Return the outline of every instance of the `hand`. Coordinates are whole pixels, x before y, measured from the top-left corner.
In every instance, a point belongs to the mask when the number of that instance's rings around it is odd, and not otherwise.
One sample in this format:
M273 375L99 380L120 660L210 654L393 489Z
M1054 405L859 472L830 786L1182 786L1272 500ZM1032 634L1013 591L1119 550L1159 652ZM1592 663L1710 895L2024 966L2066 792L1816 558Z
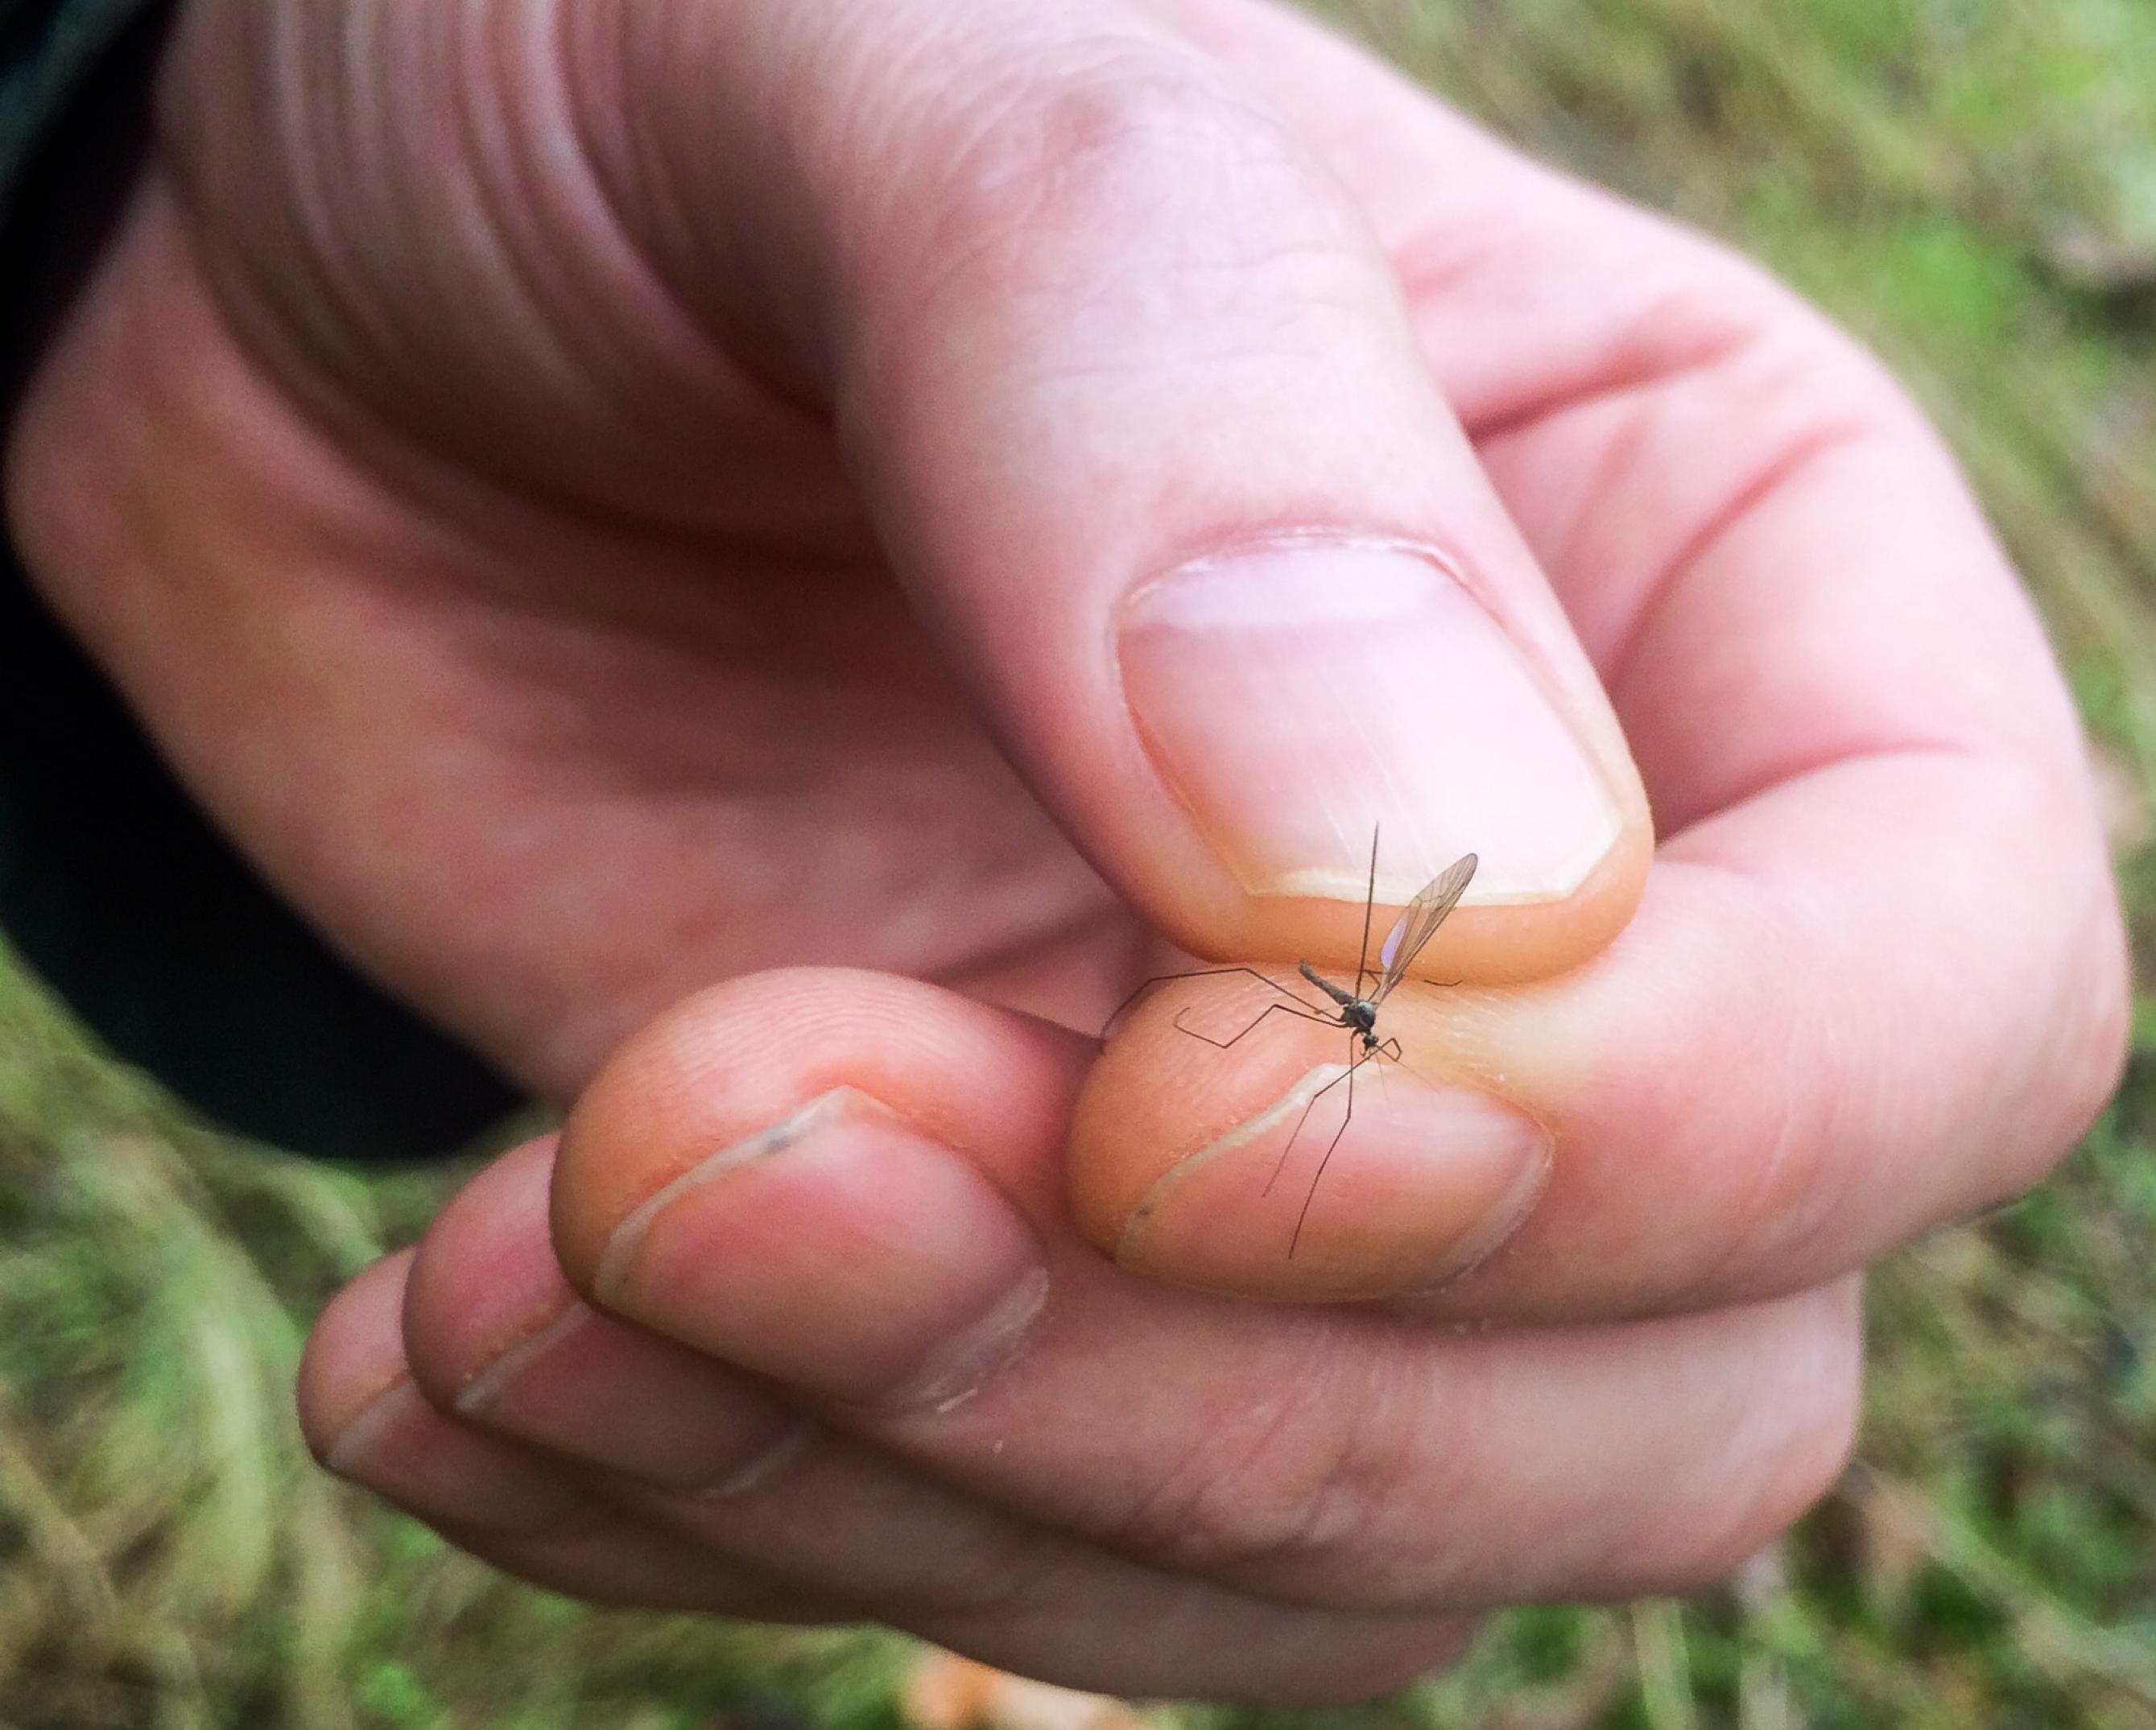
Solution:
M1238 1L1153 12L1082 5L274 8L194 0L172 51L159 159L15 428L8 476L18 534L46 588L229 832L362 965L574 1111L563 1143L512 1154L326 1313L304 1376L303 1414L324 1455L506 1566L588 1595L778 1615L882 1617L1022 1669L1120 1689L1312 1700L1371 1692L1434 1661L1486 1603L1683 1585L1760 1545L1831 1479L1856 1405L1856 1268L1897 1240L2033 1182L2107 1091L2123 1043L2122 942L2071 711L2026 606L1932 437L1865 356L1742 262L1514 156L1299 19ZM1240 1137L1345 1042L1286 1022L1222 1055L1172 1024L1210 988L1155 993L1096 1066L1084 1029L1163 959L1155 945L1353 968L1371 830L1383 823L1386 906L1470 848L1485 864L1425 971L1472 983L1389 1005L1404 1060L1377 1070L1291 1257L1281 1123ZM1254 1307L1167 1283L1282 1297L1381 1296L1378 1306ZM804 958L876 968L747 976Z

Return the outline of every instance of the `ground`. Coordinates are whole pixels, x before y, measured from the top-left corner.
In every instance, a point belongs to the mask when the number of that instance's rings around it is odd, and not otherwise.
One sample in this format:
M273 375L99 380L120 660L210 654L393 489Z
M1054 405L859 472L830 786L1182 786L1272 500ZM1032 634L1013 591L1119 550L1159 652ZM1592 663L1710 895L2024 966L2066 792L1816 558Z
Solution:
M685 1726L794 1715L839 1730L892 1723L911 1647L879 1634L785 1635L599 1613L510 1586L315 1472L298 1444L288 1389L306 1319L341 1277L418 1229L444 1180L339 1173L218 1138L89 1050L37 989L0 961L0 1723L49 1726ZM2145 814L2156 761L2156 9L2135 0L1342 0L1335 13L1435 85L1536 149L1753 249L1881 350L1939 418L2039 597L2101 751L2137 946L2156 937L2156 870ZM2018 1206L1902 1253L1871 1283L1872 1373L1861 1458L1830 1502L1730 1589L1684 1603L1503 1617L1462 1670L1382 1707L1309 1717L1363 1730L1594 1726L2156 1725L2156 1000L2142 1004L2134 1065L2118 1101L2057 1178ZM1161 1718L1225 1730L1248 1715L1183 1710Z

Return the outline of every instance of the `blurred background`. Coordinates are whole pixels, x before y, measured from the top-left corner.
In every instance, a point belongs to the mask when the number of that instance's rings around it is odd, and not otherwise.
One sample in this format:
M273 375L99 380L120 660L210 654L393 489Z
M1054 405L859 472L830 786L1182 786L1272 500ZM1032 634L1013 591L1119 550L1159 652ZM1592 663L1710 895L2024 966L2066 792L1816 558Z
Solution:
M315 1471L300 1445L288 1390L307 1321L337 1282L418 1229L459 1173L367 1177L220 1139L90 1048L54 1004L0 954L0 1725L687 1727L796 1722L861 1730L921 1717L917 1648L874 1632L790 1633L598 1612L506 1584ZM2096 740L2138 948L2156 935L2148 796L2156 765L2156 3L2140 0L1337 0L1322 9L1505 133L1590 177L1733 240L1791 280L1886 355L1947 431L2042 605ZM1501 1617L1463 1669L1380 1707L1291 1717L1358 1730L1540 1727L2156 1725L2156 1004L2143 1002L2133 1066L2119 1100L2056 1179L2018 1206L1902 1253L1869 1286L1872 1373L1861 1458L1826 1504L1727 1588L1692 1600ZM1257 1723L1255 1714L1178 1707L1148 1716L1194 1730Z

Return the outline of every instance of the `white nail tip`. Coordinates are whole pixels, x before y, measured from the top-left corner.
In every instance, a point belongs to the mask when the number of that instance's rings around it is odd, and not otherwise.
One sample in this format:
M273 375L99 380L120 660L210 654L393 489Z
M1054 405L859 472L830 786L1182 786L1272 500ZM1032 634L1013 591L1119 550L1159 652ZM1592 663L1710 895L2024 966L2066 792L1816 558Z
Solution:
M1119 1235L1114 1254L1118 1262L1134 1258L1142 1252L1146 1231L1168 1194L1183 1182L1227 1152L1256 1140L1282 1122L1289 1114L1306 1107L1317 1092L1338 1081L1348 1071L1345 1065L1323 1065L1309 1070L1274 1104L1177 1162L1156 1178L1129 1217Z
M491 1402L499 1389L526 1366L593 1320L593 1313L586 1305L572 1301L559 1316L509 1348L459 1389L453 1407L461 1415L474 1416L482 1413Z
M326 1470L346 1479L354 1476L354 1469L369 1455L378 1438L408 1419L415 1403L424 1404L417 1390L408 1378L400 1378L380 1391L346 1425L322 1459Z
M799 1142L820 1127L844 1114L865 1109L883 1110L880 1104L858 1089L839 1086L814 1097L776 1124L715 1152L660 1188L622 1219L609 1239L593 1276L593 1293L603 1302L613 1302L622 1293L636 1252L652 1223L680 1198L744 1166L767 1158Z

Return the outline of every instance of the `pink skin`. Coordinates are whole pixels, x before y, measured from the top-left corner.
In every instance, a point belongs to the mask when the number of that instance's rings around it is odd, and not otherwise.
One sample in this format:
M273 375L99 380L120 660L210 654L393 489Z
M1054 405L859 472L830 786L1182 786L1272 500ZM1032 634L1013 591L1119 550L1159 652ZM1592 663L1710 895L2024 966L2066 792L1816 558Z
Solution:
M1317 1701L1370 1692L1445 1656L1480 1605L1702 1580L1764 1541L1832 1479L1856 1409L1856 1270L1889 1245L2034 1182L2107 1094L2124 1046L2123 947L2071 711L2027 605L1933 438L1865 355L1741 260L1516 157L1347 47L1254 2L1010 3L272 7L192 0L171 52L157 159L10 434L10 521L39 581L238 842L357 961L542 1091L582 1101L563 1147L513 1153L323 1316L300 1391L317 1452L502 1566L592 1597L801 1619L874 1615L1035 1673L1134 1691ZM1322 1229L1407 1294L1476 1228L1386 1257L1457 1196L1534 1201L1505 1250L1441 1291L1368 1308L1239 1304L1110 1265L1073 1230L1061 1166L1092 1045L1017 1012L1090 1028L1173 938L1209 953L1353 958L1372 813L1396 818L1403 891L1471 845L1490 862L1458 920L1476 978L1527 980L1588 959L1630 903L1594 873L1645 855L1645 795L1661 840L1638 913L1617 942L1562 978L1460 993L1426 1034L1436 1067L1529 1112L1541 1188L1388 1154L1328 1195ZM1234 1185L1179 1184L1204 1215L1153 1221L1146 1275L1296 1296L1280 1256L1237 1257ZM629 1240L624 1222L711 1154L762 1153L708 1172ZM862 1098L778 1147L757 1140L838 1088ZM819 958L879 971L762 975L659 1013L707 983Z

